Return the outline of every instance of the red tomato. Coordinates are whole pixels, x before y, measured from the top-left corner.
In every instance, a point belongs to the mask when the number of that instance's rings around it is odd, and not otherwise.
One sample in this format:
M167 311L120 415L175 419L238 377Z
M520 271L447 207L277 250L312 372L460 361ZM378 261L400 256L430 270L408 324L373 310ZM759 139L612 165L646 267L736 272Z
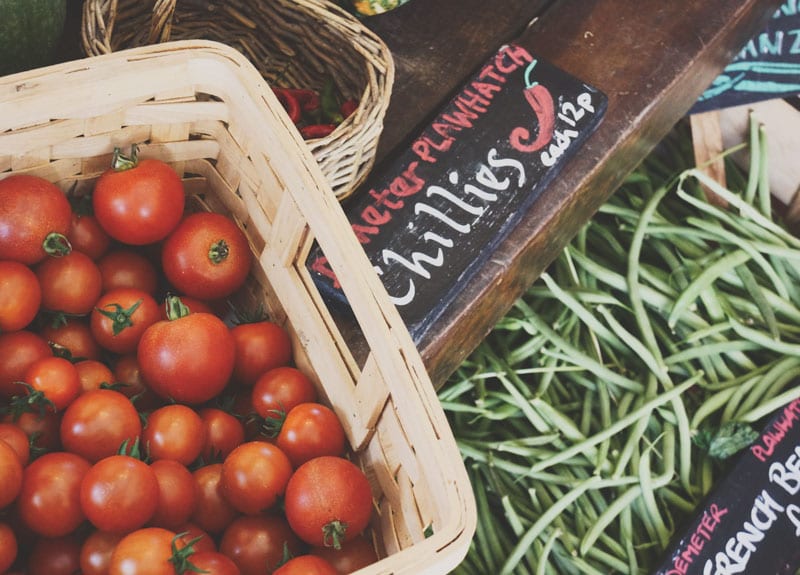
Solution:
M324 455L340 456L344 453L345 441L344 430L336 414L327 406L317 403L302 403L291 409L286 415L275 443L289 458L293 466L297 467L309 460Z
M136 530L126 535L121 539L112 553L109 566L108 575L177 575L177 571L171 560L173 556L173 541L179 549L184 545L174 532L166 529L155 527L149 527Z
M153 296L146 292L135 288L116 288L104 293L95 303L90 316L90 328L94 338L100 346L116 354L126 354L135 352L142 335L147 328L161 318L160 308Z
M135 250L119 248L111 251L98 260L97 264L101 274L104 293L119 288L129 288L138 289L154 296L158 288L158 273L156 267L149 258Z
M221 480L222 463L207 465L196 469L193 474L197 488L197 501L191 517L191 522L196 524L200 529L213 534L221 533L238 514L234 508L225 497L220 484Z
M94 530L86 537L81 548L79 559L81 575L107 575L110 565L110 561L113 550L122 538L123 534L115 534L100 530Z
M233 379L243 385L253 386L261 375L270 370L288 365L291 361L293 352L292 345L288 332L277 324L267 321L252 322L235 325L231 330L236 346L236 362L234 368Z
M141 337L137 352L137 356L144 381L159 396L188 404L199 404L216 396L224 389L232 373L235 349L229 329L221 319L213 315L204 313L193 313L177 319L159 321L149 327Z
M114 374L110 368L102 361L88 359L79 361L74 364L79 376L82 390L87 391L99 389L104 385L112 385L115 381Z
M61 448L59 431L61 414L50 411L43 411L35 410L22 413L17 416L13 414L8 414L3 418L4 422L12 423L22 429L28 437L31 449L40 452L56 451Z
M9 333L0 333L0 398L9 398L13 395L20 394L19 386L14 383L23 380L25 372L32 363L39 359L52 356L52 351L44 338L37 334L26 330Z
M264 514L260 515L238 517L227 526L220 539L219 551L232 559L240 569L242 575L261 575L271 572L283 559L285 546L292 555L300 554L303 548L300 539L294 534L283 516L279 514Z
M162 459L152 463L151 468L155 474L159 485L158 504L155 513L149 522L151 526L161 527L179 532L180 527L189 521L197 499L197 487L191 471L184 465L174 460Z
M162 268L168 281L178 292L203 300L212 300L227 297L242 286L251 268L252 256L247 238L233 219L221 214L208 212L200 212L186 216L164 242L161 255Z
M293 558L288 561L279 568L273 572L273 575L339 575L339 572L326 560L320 557L313 555L303 555Z
M341 545L340 549L336 549L332 547L312 547L309 553L325 559L336 569L337 573L345 574L352 573L360 569L375 563L379 559L373 544L369 539L363 536L359 536Z
M201 454L206 462L221 462L231 451L245 440L245 426L238 417L221 409L206 406L198 411L204 426L205 442Z
M0 423L0 439L9 445L16 453L23 467L30 461L30 444L28 436L23 429L14 423L6 422Z
M135 398L135 403L140 410L153 409L163 404L162 400L156 396L154 392L148 388L143 379L138 360L135 353L124 355L117 358L113 365L114 380L118 387L118 391L131 398Z
M63 312L69 314L80 315L89 314L102 291L102 278L96 263L84 253L72 250L69 254L59 257L50 257L38 264L35 270L41 287L41 307L47 310Z
M11 504L17 497L22 489L23 481L23 465L16 450L3 440L0 440L0 510Z
M162 240L174 229L182 217L185 204L184 188L180 177L170 165L158 159L136 159L134 150L133 158L124 158L117 152L114 159L114 166L103 173L96 183L92 197L94 214L107 234L123 243L137 246L149 244Z
M181 525L178 529L173 530L180 535L180 539L185 543L192 542L192 547L196 552L207 551L217 551L216 543L210 534L191 521Z
M263 418L279 419L299 404L317 401L318 395L313 383L303 372L296 368L287 366L269 370L260 376L253 387L251 397L251 404L256 413Z
M75 533L55 538L37 538L30 549L27 564L27 575L72 575L80 569L80 561L81 541Z
M55 411L63 410L78 397L82 390L77 370L71 362L63 358L54 356L39 359L29 366L25 373L23 381L29 385L36 392L40 392L49 403L49 408Z
M207 575L241 575L241 572L237 565L227 556L219 552L213 551L202 551L192 554L189 558L189 560L196 570L195 572Z
M111 238L103 229L94 215L73 213L69 230L67 234L67 238L73 250L84 253L96 262L101 257L109 250L111 243Z
M218 315L209 303L183 295L179 296L180 301L187 309L189 313L199 313L199 312L212 314L214 315ZM168 319L167 309L167 305L160 306L161 314L161 319Z
M34 533L47 537L60 537L70 534L82 524L85 518L80 501L81 484L91 466L89 462L75 454L64 452L51 452L43 455L31 462L24 470L22 489L17 499L17 511L22 522Z
M17 331L25 328L32 322L39 310L42 295L39 281L35 273L26 265L19 262L4 259L0 264L0 331Z
M0 522L0 573L4 573L9 569L16 559L18 551L18 541L14 529L5 522Z
M63 413L60 428L61 438L64 450L78 454L93 463L117 453L124 442L131 444L143 433L138 411L129 398L117 391L109 389L97 389L84 392L75 399Z
M157 409L150 413L142 433L142 444L146 447L147 453L151 460L171 459L187 466L198 458L205 444L205 430L203 421L198 413L194 409L182 404L168 404Z
M92 335L90 327L86 318L68 318L65 323L55 326L51 325L43 326L38 333L49 342L61 348L72 360L77 361L85 359L100 359L101 349Z
M64 193L56 186L43 178L31 175L16 174L0 180L0 251L5 259L9 259L29 265L36 264L47 256L43 244L52 233L66 236L69 230L72 212L71 207Z
M275 445L262 441L249 441L238 446L224 460L222 466L221 485L224 496L232 506L240 512L249 515L258 514L274 506L278 498L283 495L292 472L292 466L287 456Z
M370 484L363 471L348 459L332 456L323 456L311 460L298 467L287 485L284 502L287 520L299 537L310 545L338 547L362 533L369 523L373 505Z
M96 528L115 533L127 533L142 527L154 515L158 502L159 485L155 474L148 464L136 458L126 455L112 455L93 464L83 479L80 489L80 503L86 517Z

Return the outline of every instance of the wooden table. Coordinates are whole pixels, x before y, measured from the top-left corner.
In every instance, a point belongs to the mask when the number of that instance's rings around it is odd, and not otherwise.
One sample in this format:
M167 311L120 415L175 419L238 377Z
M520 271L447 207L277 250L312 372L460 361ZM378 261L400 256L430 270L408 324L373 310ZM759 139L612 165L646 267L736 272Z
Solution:
M745 42L756 34L781 2L773 0L704 0L673 2L658 0L418 0L366 22L389 45L395 59L397 74L378 157L389 158L448 100L448 96L501 45L514 39L539 56L605 93L610 101L602 124L533 206L418 344L435 385L443 383L623 180L690 107ZM80 1L69 0L69 17L62 58L78 57Z

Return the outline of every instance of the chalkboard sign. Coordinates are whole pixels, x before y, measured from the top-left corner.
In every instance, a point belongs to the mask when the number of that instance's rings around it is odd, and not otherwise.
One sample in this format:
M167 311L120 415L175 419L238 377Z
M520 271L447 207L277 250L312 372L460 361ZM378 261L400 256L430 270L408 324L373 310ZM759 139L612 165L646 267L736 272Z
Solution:
M344 208L352 227L414 338L418 340L453 299L464 284L562 168L599 124L608 103L605 95L516 45L505 45L481 67L409 146L387 165L374 170L366 184ZM324 294L342 300L343 296L323 254L313 250L307 264Z
M773 98L781 98L800 94L800 0L787 0L775 13L764 30L747 42L734 59L714 81L693 107L690 113L696 113L733 106L742 105Z
M654 575L719 575L737 573L764 575L794 575L800 565L800 442L800 400L794 400L775 414L754 443L744 452L723 481L712 493L688 527L670 550L664 562Z

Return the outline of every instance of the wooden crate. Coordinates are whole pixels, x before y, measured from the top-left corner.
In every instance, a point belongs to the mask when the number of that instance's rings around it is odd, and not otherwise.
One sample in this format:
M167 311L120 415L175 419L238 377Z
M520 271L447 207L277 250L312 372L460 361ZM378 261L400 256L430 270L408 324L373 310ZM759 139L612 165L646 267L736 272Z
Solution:
M456 443L416 348L352 232L329 184L262 76L238 51L219 43L188 40L116 52L0 78L0 178L17 173L32 173L54 182L67 193L87 191L108 164L114 148L139 144L140 157L158 157L169 162L183 177L188 194L201 197L211 209L232 215L246 232L259 263L240 296L245 303L263 302L271 317L291 331L297 365L313 377L323 398L342 419L350 448L372 483L375 509L371 530L383 559L358 573L445 573L455 567L465 555L477 522L473 495ZM340 279L363 337L355 354L319 294L305 267L306 256L315 240L322 247Z

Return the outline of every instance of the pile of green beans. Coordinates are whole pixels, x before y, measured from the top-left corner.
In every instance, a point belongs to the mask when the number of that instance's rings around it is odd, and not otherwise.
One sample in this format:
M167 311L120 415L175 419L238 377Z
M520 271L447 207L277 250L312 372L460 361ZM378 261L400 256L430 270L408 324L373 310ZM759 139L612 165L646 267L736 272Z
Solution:
M672 540L731 463L712 456L694 441L699 433L713 434L728 422L748 423L757 431L771 411L799 396L800 354L800 240L787 231L771 205L763 128L752 126L749 169L743 170L727 159L728 184L724 188L694 168L688 127L682 123L630 176L439 392L471 477L479 508L478 527L468 556L456 572L461 575L512 574L645 574L652 572Z

